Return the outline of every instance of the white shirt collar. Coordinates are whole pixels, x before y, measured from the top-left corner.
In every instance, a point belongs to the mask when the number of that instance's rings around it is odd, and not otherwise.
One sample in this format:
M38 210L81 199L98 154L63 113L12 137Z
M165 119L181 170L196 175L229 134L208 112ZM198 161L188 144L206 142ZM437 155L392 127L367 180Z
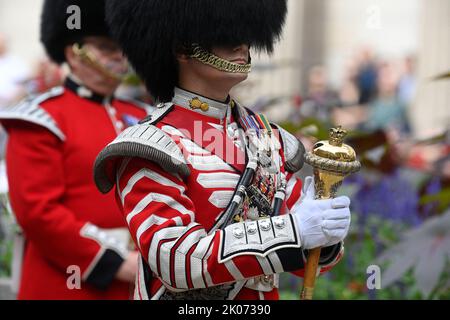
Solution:
M172 101L174 104L201 114L218 119L223 120L227 114L228 110L231 106L231 98L229 102L221 102L203 97L199 95L179 88L175 88L175 93L174 97ZM194 107L192 103L195 100L199 100L201 104L203 104L204 108L198 108Z

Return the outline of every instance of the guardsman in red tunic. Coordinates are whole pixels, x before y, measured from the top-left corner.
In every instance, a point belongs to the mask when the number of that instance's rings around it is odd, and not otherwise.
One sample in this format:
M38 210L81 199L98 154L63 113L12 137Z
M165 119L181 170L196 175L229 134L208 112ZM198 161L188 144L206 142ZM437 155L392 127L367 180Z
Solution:
M324 247L320 261L321 272L327 271L338 262L343 252L342 240L346 237L350 223L349 198L343 197L332 200L315 200L312 179L306 179L302 193L302 183L295 175L303 165L304 148L296 138L261 115L252 113L229 96L231 88L246 79L251 68L249 48L272 51L275 39L280 36L287 9L286 0L112 0L107 3L107 19L112 31L137 71L145 81L149 90L160 102L156 110L139 124L126 130L100 153L96 160L94 176L98 187L104 193L114 190L131 234L141 256L135 293L135 299L277 299L279 273L294 272L301 276L308 250L317 247Z
M110 38L104 19L104 1L47 0L44 4L41 29L41 39L50 57L57 63L67 63L71 71L63 86L54 88L42 95L27 99L16 106L1 111L0 118L9 135L6 160L12 207L26 238L26 244L18 299L129 299L137 268L138 253L129 244L129 234L113 195L103 195L97 190L92 175L92 168L97 154L122 131L146 116L148 107L126 99L117 98L113 95L128 67L119 46ZM80 29L69 29L67 23L70 16L67 12L80 13Z

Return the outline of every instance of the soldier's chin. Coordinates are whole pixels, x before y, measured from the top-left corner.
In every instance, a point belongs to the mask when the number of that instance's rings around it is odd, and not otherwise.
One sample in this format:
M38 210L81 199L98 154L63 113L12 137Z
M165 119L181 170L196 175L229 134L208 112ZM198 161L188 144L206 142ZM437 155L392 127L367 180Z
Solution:
M248 77L248 73L239 73L223 72L225 73L224 77L227 77L225 78L238 82L235 84L241 83L239 82L245 81Z

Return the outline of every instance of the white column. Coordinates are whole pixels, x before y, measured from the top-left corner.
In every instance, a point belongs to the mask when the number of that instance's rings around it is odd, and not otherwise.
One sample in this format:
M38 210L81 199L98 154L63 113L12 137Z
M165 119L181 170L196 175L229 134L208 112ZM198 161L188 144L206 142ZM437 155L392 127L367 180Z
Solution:
M261 98L289 97L301 91L301 61L303 37L303 14L304 2L309 0L288 0L288 14L286 23L281 40L276 46L274 53L270 57L265 54L257 55L253 56L253 63L254 69L247 80L235 89L234 95L238 97L239 101L245 105L252 106ZM286 101L285 103L270 111L267 114L272 121L282 120L288 113L291 106L290 101Z
M425 138L450 128L450 80L446 80L435 82L431 80L432 77L442 73L450 71L450 1L446 0L428 0L423 3L421 30L421 40L419 54L419 67L418 72L419 80L418 95L415 103L411 111L411 117L417 138Z

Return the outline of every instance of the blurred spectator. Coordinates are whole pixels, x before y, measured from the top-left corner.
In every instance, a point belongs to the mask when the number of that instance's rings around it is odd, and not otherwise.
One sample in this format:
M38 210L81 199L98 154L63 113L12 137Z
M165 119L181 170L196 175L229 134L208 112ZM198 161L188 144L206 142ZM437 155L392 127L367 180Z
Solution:
M300 109L300 116L303 118L315 118L320 121L326 123L330 122L330 115L334 108L341 105L338 93L333 90L329 87L327 72L323 66L316 66L310 70L308 78L308 92Z
M6 37L0 33L0 108L7 106L12 104L26 94L22 85L23 81L29 76L29 71L24 63L16 57L9 54L7 48Z
M400 79L398 89L398 94L400 102L408 106L411 104L415 96L417 86L417 82L415 72L415 59L413 56L409 56L404 59L403 72Z
M398 76L392 65L388 63L384 63L378 71L378 81L377 79L378 94L377 98L370 104L369 112L367 121L363 126L364 129L372 131L381 129L390 130L394 129L396 131L400 133L409 133L409 125L406 113L406 107L400 100L397 95L398 81Z
M372 50L368 48L361 49L359 60L360 60L355 80L357 86L360 94L359 99L359 104L363 105L373 101L377 93L377 80L378 76L377 71L377 64L373 54Z
M359 92L354 80L355 72L355 68L352 64L348 64L344 78L343 76L342 84L339 89L339 98L341 102L342 108L335 108L332 115L333 124L342 126L348 129L354 129L363 121L367 118L366 113L367 110L359 105Z
M358 100L359 94L358 89L352 81L344 81L340 89L339 96L342 105L345 106L353 106L358 105Z

